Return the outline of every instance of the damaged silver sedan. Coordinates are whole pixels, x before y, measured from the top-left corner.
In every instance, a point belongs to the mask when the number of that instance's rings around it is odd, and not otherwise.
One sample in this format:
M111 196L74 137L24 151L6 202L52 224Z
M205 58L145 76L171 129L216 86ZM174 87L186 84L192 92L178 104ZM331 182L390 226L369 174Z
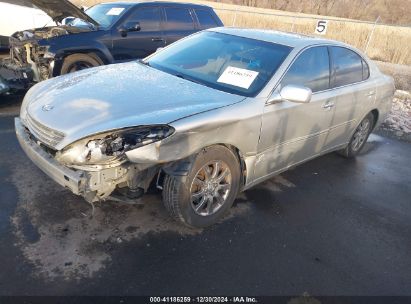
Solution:
M24 98L20 116L15 121L16 133L22 148L35 164L58 183L90 202L105 200L131 201L140 197L153 185L161 189L165 206L174 218L189 226L204 227L215 223L231 206L237 194L291 167L328 152L337 151L349 158L357 155L364 145L370 132L383 121L390 108L394 89L393 80L384 74L361 52L347 45L338 42L272 31L217 28L195 34L157 52L144 60L89 69L43 82L33 87Z

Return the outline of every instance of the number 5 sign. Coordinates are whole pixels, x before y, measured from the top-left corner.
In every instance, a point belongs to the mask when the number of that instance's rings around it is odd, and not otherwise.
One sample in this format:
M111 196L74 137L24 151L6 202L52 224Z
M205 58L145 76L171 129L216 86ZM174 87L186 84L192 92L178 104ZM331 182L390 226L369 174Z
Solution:
M316 34L325 35L327 30L328 21L326 20L321 20L317 21L317 26L316 24L315 32Z

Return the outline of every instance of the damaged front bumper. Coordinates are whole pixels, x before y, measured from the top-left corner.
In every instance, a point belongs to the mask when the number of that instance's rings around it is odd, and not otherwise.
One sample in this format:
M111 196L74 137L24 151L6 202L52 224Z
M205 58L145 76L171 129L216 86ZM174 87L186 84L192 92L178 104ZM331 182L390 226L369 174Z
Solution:
M18 140L22 148L29 158L46 174L55 181L62 186L70 189L74 194L83 195L86 189L86 180L84 172L72 170L60 164L49 154L40 147L35 141L31 139L29 134L21 122L19 118L15 118L15 129Z
M33 84L34 80L33 81L34 74L32 69L30 65L22 66L18 65L14 63L9 59L3 59L0 63L0 94L5 93L12 90L17 90L15 91L27 89Z
M127 163L114 167L91 171L72 169L61 164L46 150L36 141L22 123L20 118L15 118L15 129L18 140L22 148L27 155L43 172L60 185L71 190L74 194L82 196L89 202L93 202L103 200L109 198L122 201L128 201L127 193L138 193L143 194L149 186L152 179L158 171L157 167L150 165L143 165ZM117 191L120 193L115 195L115 190L125 190L127 191Z

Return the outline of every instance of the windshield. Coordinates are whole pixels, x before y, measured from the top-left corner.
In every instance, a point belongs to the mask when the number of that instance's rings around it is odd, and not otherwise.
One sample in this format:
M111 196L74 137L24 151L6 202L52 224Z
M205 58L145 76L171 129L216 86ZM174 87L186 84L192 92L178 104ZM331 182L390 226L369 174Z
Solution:
M101 28L108 28L118 20L120 16L124 14L128 6L116 4L117 3L111 3L109 4L102 4L96 5L86 10L85 13L93 19L98 22ZM71 22L70 25L75 26L82 26L89 23L77 18Z
M209 31L204 31L177 42L166 49L150 57L145 62L155 68L182 78L196 82L223 91L248 97L257 95L270 79L290 52L292 48L282 45L241 37Z

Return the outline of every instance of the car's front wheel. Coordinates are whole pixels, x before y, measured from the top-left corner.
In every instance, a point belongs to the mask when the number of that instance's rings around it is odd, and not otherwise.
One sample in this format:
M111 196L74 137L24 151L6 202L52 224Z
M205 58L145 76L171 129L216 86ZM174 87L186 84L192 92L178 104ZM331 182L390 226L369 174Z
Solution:
M103 64L101 60L96 56L91 55L87 54L83 54L79 53L80 54L74 54L67 56L64 60L62 65L60 74L62 75L67 74L85 69L102 65Z
M339 153L348 158L354 157L361 151L365 144L373 128L374 124L374 115L370 112L360 123L353 134L347 147L343 150L339 151Z
M191 227L205 227L216 223L226 212L232 205L236 197L239 190L240 180L240 166L236 155L229 149L223 146L212 146L202 150L196 157L188 175L184 178L176 177L169 175L165 176L163 191L163 201L171 216L177 220Z

